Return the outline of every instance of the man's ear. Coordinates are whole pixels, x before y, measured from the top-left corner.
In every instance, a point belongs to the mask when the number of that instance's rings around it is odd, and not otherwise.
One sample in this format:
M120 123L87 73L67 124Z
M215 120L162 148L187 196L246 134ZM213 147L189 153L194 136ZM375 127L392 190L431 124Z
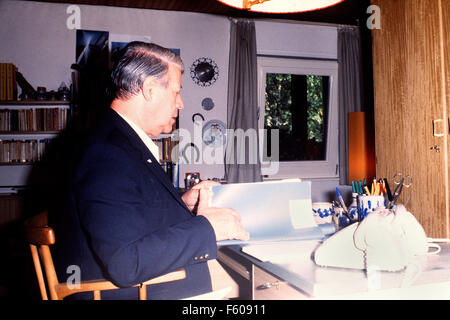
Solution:
M153 99L154 91L157 85L157 80L151 77L147 77L144 81L142 87L142 93L145 100L150 101Z

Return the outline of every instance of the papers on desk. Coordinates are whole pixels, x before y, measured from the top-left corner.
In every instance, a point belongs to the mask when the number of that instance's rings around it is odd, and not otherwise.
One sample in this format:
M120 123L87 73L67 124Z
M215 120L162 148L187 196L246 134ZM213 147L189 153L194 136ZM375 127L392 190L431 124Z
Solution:
M243 227L250 233L250 239L247 243L252 243L264 241L291 240L301 240L322 239L324 235L322 227L318 227L313 217L311 197L311 182L296 179L268 182L228 184L212 187L213 196L209 204L214 207L233 208L241 215ZM243 241L235 240L219 241L218 245L243 244Z
M287 263L295 261L303 261L309 259L314 251L320 244L320 240L303 240L299 241L282 241L249 245L242 248L243 252L263 262L281 263Z

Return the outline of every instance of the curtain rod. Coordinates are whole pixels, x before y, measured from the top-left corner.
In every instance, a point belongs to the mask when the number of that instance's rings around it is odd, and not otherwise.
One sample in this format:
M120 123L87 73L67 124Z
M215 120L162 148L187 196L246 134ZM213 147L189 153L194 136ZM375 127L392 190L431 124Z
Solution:
M357 25L341 24L328 23L322 22L302 21L285 19L265 18L242 18L230 17L229 15L228 19L235 22L238 21L255 21L268 22L289 23L293 24L312 25L320 26L337 27L348 27L359 28L361 27Z

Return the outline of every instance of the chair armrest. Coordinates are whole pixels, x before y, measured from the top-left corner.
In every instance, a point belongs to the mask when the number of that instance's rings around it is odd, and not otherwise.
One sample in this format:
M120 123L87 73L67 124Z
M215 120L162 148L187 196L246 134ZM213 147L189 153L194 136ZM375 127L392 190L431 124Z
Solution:
M97 280L91 280L80 282L77 287L74 283L70 289L67 283L60 283L56 285L56 291L59 299L63 300L62 299L69 295L77 293L84 292L100 291L109 290L120 289L120 287L115 286L112 282L102 279Z
M97 280L91 280L80 282L78 288L71 288L65 283L59 283L55 288L59 299L62 299L67 296L76 293L94 291L94 297L95 295L95 291L101 291L119 289L121 288L109 281L104 279L99 279ZM175 271L153 278L141 284L137 284L132 287L144 287L148 285L156 284L174 281L181 280L186 277L186 273L184 269L180 269Z
M141 284L144 285L148 285L161 283L174 281L181 280L185 278L186 278L186 273L184 269L181 269L174 271L155 278L149 280Z

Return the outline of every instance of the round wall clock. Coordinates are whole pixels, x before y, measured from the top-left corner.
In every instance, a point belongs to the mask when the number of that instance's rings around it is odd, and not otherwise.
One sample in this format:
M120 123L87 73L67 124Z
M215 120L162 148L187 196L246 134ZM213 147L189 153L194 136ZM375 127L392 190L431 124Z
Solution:
M202 131L202 138L204 143L209 146L216 148L223 146L226 142L226 125L222 121L218 120L210 120L203 126Z
M217 79L219 74L219 70L217 65L212 59L208 58L199 58L193 63L190 69L190 74L193 81L200 86L209 86L213 84Z

